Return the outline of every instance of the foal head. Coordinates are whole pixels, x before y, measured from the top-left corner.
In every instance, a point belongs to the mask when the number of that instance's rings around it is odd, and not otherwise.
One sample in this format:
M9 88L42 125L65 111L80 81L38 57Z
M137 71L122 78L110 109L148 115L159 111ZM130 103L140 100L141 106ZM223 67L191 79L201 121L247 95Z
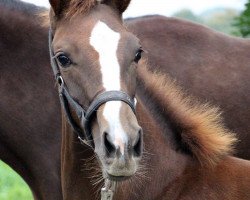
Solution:
M139 41L135 36L128 32L122 24L121 15L128 5L129 1L113 0L107 0L101 4L95 1L57 0L50 0L52 8L50 14L53 39L52 48L63 78L70 94L83 108L88 108L91 102L100 94L106 91L121 91L126 93L133 99L135 95L136 73L136 67L142 52ZM142 132L135 115L130 106L122 101L108 101L100 106L91 121L91 133L94 141L95 151L102 165L103 172L106 177L116 180L122 177L128 177L134 174L138 167L138 163L142 154ZM83 124L78 119L79 126L83 128Z

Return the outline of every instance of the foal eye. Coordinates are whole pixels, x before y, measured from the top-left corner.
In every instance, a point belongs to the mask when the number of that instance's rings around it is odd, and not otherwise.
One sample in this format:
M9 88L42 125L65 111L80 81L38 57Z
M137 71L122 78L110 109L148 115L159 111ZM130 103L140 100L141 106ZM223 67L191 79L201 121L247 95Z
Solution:
M142 56L143 50L140 48L137 52L134 59L134 62L137 63L139 62Z
M57 57L57 59L60 65L65 68L70 66L71 63L72 65L72 61L69 59L71 58L69 58L64 54L59 54Z

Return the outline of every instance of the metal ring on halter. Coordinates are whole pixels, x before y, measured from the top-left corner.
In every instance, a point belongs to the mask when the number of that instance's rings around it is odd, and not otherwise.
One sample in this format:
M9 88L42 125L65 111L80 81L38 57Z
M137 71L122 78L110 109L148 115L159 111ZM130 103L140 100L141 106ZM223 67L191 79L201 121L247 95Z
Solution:
M60 86L64 85L64 81L61 75L58 75L56 78L57 82Z

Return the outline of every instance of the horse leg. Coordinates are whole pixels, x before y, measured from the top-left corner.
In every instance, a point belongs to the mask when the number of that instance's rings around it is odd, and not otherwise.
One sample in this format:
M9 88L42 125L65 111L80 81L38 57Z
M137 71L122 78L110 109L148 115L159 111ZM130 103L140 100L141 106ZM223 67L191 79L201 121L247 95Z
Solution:
M34 162L32 165L25 159L20 155L18 153L15 148L14 148L1 136L5 135L0 133L0 159L7 164L21 176L29 186L32 192L33 196L35 200L62 200L61 194L60 179L60 175L57 174L57 167L59 168L59 166L54 166L51 163L51 166L44 164L44 162ZM38 157L41 155L37 154L36 156ZM35 164L38 167L33 167Z

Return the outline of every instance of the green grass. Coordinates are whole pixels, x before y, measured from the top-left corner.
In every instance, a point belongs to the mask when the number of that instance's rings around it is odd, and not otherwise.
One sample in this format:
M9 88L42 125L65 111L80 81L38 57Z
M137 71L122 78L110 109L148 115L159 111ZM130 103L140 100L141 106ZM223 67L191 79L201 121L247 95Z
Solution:
M13 171L10 167L1 161L0 162L0 200L33 200L33 198L30 190L27 185L17 173Z

